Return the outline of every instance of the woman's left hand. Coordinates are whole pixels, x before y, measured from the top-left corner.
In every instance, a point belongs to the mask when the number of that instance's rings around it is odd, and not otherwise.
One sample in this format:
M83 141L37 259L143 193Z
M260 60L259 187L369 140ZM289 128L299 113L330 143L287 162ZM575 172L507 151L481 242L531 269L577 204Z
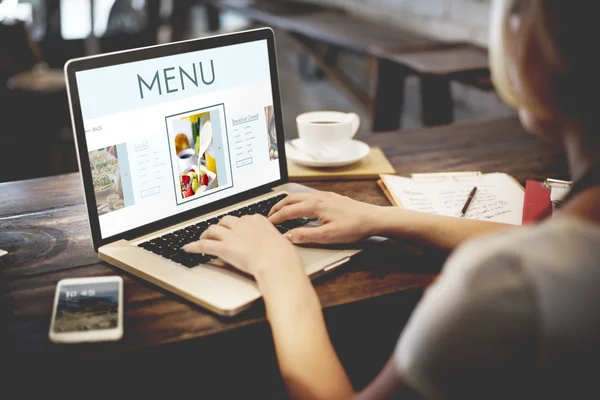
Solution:
M283 237L268 219L260 215L252 215L239 218L231 216L224 216L218 225L212 225L202 234L199 241L184 246L184 250L191 253L207 253L218 257L244 272L254 275L257 279L264 275L270 275L282 269L291 269L303 271L301 260L294 247L288 240Z

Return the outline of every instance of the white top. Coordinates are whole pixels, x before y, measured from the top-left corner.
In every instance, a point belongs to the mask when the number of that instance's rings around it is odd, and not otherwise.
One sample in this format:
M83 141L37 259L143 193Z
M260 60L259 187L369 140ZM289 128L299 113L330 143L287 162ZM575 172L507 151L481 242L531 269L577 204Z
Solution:
M475 239L462 246L450 257L437 281L429 287L410 319L399 341L394 356L401 379L428 399L600 398L600 250L600 227L571 217L558 217L542 224Z

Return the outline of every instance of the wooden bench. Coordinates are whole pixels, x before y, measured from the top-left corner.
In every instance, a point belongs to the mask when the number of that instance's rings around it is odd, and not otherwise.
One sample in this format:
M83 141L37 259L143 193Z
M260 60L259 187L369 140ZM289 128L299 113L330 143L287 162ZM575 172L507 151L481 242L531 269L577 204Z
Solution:
M489 90L493 89L490 81L487 51L474 45L465 43L452 45L444 49L429 50L412 52L383 52L378 55L377 80L375 86L373 114L373 131L388 131L400 128L400 120L404 102L404 81L407 76L416 74L419 78L421 97L421 120L424 126L432 126L448 124L454 120L453 115L454 102L451 93L451 82L455 81L484 90Z
M372 56L385 51L398 53L436 48L444 45L439 42L418 36L398 28L394 28L356 17L339 9L308 3L293 1L263 1L243 2L232 0L224 0L214 2L220 9L236 12L255 22L279 29L290 34L301 44L305 54L317 65L330 80L339 85L368 110L372 108L372 97L360 88L356 87L336 63L336 53L341 50L365 56Z
M487 58L482 61L481 54L474 47L460 43L447 43L420 36L402 29L364 19L337 9L316 4L296 1L281 1L277 2L261 0L256 1L222 0L213 2L220 9L236 12L255 22L280 29L292 35L301 45L305 54L332 82L338 85L368 110L372 112L372 125L375 131L397 130L400 126L400 116L403 106L405 76L417 74L422 80L421 86L423 102L422 123L426 126L443 124L452 121L452 103L445 82L462 76L470 81L472 69L479 71L487 68ZM337 63L337 53L341 50L350 52L378 60L378 67L375 71L376 90L373 96L354 84Z

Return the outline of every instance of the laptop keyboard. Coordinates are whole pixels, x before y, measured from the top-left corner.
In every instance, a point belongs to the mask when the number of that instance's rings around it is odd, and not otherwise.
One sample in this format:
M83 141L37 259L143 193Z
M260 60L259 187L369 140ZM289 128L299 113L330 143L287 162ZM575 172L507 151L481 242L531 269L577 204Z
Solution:
M267 199L210 219L178 230L154 239L138 244L138 246L144 249L177 263L191 268L218 258L214 256L206 254L190 254L182 250L182 247L187 244L198 240L202 233L208 229L211 225L218 224L221 219L227 215L239 217L246 215L260 214L266 216L274 205L286 197L286 194L282 194L275 197ZM287 221L275 226L282 234L291 229L305 225L313 220L312 219L301 218Z

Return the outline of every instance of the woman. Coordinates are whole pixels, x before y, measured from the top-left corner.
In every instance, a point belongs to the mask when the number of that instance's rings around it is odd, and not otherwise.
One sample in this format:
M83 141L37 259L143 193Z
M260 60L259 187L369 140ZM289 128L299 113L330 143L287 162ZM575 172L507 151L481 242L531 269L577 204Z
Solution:
M551 398L600 397L600 389L591 373L600 353L600 234L600 121L597 116L595 96L600 93L600 58L583 43L597 36L594 2L549 0L498 1L494 5L491 38L492 77L501 96L519 110L524 125L530 130L564 144L575 184L559 214L534 226L509 229L503 225L426 215L401 209L371 206L329 193L289 196L273 208L268 220L259 216L223 219L219 226L213 227L185 250L217 255L243 271L254 275L264 298L281 371L292 398L330 399L341 398L386 398L408 389L427 398ZM431 286L413 314L384 370L361 394L355 394L328 338L318 298L291 243L350 243L374 234L415 239L454 251L436 282ZM318 217L324 224L318 228L299 228L282 237L271 224L302 216Z

